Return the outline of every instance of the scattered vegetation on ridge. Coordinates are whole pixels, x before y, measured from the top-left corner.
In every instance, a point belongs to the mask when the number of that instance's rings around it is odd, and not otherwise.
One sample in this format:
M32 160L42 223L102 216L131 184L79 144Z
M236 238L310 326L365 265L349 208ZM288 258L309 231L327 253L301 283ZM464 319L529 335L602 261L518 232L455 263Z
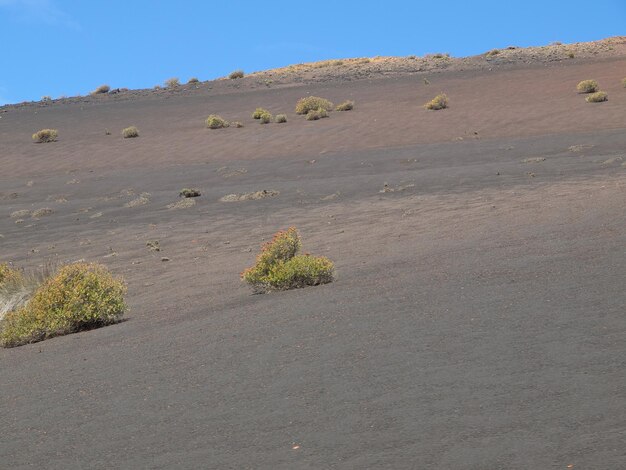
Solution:
M180 82L178 78L174 77L168 79L164 82L166 87L169 88L174 88L180 86Z
M110 90L110 86L106 84L102 84L104 85L101 85L91 92L92 95L101 94L105 94L109 92Z

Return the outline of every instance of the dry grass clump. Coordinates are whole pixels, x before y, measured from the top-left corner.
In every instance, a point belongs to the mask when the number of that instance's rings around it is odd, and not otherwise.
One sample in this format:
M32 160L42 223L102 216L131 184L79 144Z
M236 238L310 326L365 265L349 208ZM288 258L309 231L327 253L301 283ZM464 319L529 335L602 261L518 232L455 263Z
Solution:
M597 82L597 81L589 79L590 80L584 80L578 83L577 88L578 93L593 93L598 91L599 90L599 86Z
M594 103L608 101L608 95L606 92L602 91L598 91L587 96L586 99L587 102Z
M333 103L326 99L318 97L312 96L308 96L310 97L301 98L297 103L295 110L296 114L300 114L300 115L309 113L309 111L314 110L322 109L330 112L333 108Z
M124 298L126 286L123 280L114 278L104 266L96 264L76 263L64 266L54 275L44 280L34 293L31 299L22 306L7 313L0 326L0 344L4 347L13 347L79 331L98 327L118 322L126 309Z
M340 111L349 111L353 109L355 104L354 101L348 100L346 100L335 107L335 110Z
M271 122L272 118L273 117L271 113L267 112L263 112L259 117L259 120L260 124L267 124Z
M485 54L489 57L497 55L501 52L497 49L492 49Z
M257 108L256 109L252 114L252 118L255 119L260 119L261 115L265 113L269 113L269 111L263 108L259 108L261 107Z
M621 82L623 87L626 88L626 78L623 78Z
M229 80L230 79L239 79L244 77L244 75L245 75L243 70L236 70L232 72L228 75Z
M92 95L101 94L105 94L109 92L110 90L110 86L106 84L103 84L91 92Z
M242 123L238 121L235 121L230 123L230 126L237 128L241 128L244 127Z
M241 275L242 280L251 285L255 292L260 293L275 290L285 290L328 283L334 280L334 265L330 260L324 257L314 257L307 254L303 255L298 254L302 245L300 237L295 227L291 227L287 230L276 233L271 241L263 245L261 252L257 257L255 265L245 270Z
M187 84L192 84L199 83L199 79L195 77L193 77L188 80Z
M44 216L52 214L54 212L53 209L49 208L41 208L32 212L31 217L34 218L40 218Z
M58 131L55 129L42 129L33 134L32 138L35 143L44 143L53 142L57 140L58 135Z
M423 106L427 109L434 110L440 110L448 107L449 101L447 95L443 93L441 93Z
M278 114L277 116L276 114L275 121L277 123L283 123L287 122L287 116L284 114Z
M123 138L134 138L139 136L139 132L136 126L131 126L122 130L122 134Z
M0 266L0 332L2 327L1 321L6 314L19 308L26 304L40 284L49 276L48 266L37 272L26 274L22 270L12 269L7 263Z
M201 193L199 189L193 188L184 188L179 192L179 196L182 197L188 198L197 197L201 196Z
M212 114L206 119L206 126L211 129L216 129L225 128L229 127L229 122L224 119L221 116Z
M164 83L167 88L174 88L180 86L180 82L178 78L174 77L166 80Z
M306 115L306 120L312 121L330 117L326 109L320 108L319 109L313 110L308 111Z

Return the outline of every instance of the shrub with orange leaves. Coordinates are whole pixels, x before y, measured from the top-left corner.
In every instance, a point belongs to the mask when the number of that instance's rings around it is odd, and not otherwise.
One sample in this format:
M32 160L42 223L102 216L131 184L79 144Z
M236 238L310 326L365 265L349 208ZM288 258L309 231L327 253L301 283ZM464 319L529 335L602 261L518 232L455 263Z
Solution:
M280 231L276 233L271 241L264 244L261 252L257 257L256 264L242 272L241 279L253 287L254 291L259 293L274 290L284 290L328 283L334 279L334 264L326 258L298 254L302 245L299 233L295 227L291 227L285 231Z

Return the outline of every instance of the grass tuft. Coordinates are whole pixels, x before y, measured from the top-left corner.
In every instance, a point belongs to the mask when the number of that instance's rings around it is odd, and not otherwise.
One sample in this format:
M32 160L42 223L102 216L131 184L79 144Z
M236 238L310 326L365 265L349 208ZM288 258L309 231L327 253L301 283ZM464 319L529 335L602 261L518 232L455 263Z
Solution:
M599 91L594 93L590 94L586 97L586 101L592 103L596 103L601 102L608 101L608 94L603 91Z
M449 100L446 94L442 93L424 105L425 109L436 110L446 109L449 105Z
M312 96L308 96L310 97L301 98L297 103L295 110L296 114L306 114L310 112L308 111L322 109L330 112L333 108L333 103L326 99L318 97Z
M597 81L589 79L590 80L584 80L578 83L577 88L578 93L594 93L598 91L599 90L599 86L597 82Z
M252 114L252 118L255 119L260 119L261 115L265 113L269 113L269 111L263 108L259 108L261 107L257 108L256 109Z
M166 80L164 83L167 88L174 88L180 86L180 82L178 78L174 77Z
M58 136L58 131L55 129L42 129L32 135L32 138L35 143L47 143L56 141Z
M355 104L354 101L348 100L347 100L337 105L335 109L338 111L349 111L353 109Z
M199 189L193 188L184 188L179 192L179 196L182 197L188 198L197 197L201 196L201 193Z
M273 117L271 113L267 112L263 112L259 117L259 120L260 124L267 124L271 122L272 118Z
M287 122L287 116L284 114L278 114L277 116L276 114L275 121L277 123L283 123Z
M136 126L131 126L122 130L122 134L123 138L134 138L139 136L139 132Z
M244 77L244 75L245 75L243 70L236 70L232 72L228 75L229 80L230 79L240 79Z
M326 109L320 108L319 109L313 110L308 111L306 115L306 120L312 121L330 117Z
M228 121L224 120L221 116L211 114L206 120L206 126L211 129L217 129L230 127Z
M110 90L110 86L106 84L102 84L104 85L101 85L91 92L92 95L101 94L105 94L109 92Z

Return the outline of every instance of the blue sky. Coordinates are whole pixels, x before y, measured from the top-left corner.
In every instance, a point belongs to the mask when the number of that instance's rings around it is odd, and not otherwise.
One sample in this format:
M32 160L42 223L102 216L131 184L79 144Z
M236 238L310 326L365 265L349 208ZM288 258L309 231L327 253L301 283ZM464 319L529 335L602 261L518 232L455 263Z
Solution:
M554 41L571 42L595 40L616 35L626 35L626 1L482 1L325 1L240 0L167 2L160 1L22 0L0 0L0 104L40 99L44 95L52 96L85 94L104 82L114 87L145 88L160 84L167 78L178 77L184 82L193 75L203 80L224 76L236 68L249 72L295 63L334 58L386 55L421 55L434 52L448 52L455 56L471 55L510 45L544 45Z

